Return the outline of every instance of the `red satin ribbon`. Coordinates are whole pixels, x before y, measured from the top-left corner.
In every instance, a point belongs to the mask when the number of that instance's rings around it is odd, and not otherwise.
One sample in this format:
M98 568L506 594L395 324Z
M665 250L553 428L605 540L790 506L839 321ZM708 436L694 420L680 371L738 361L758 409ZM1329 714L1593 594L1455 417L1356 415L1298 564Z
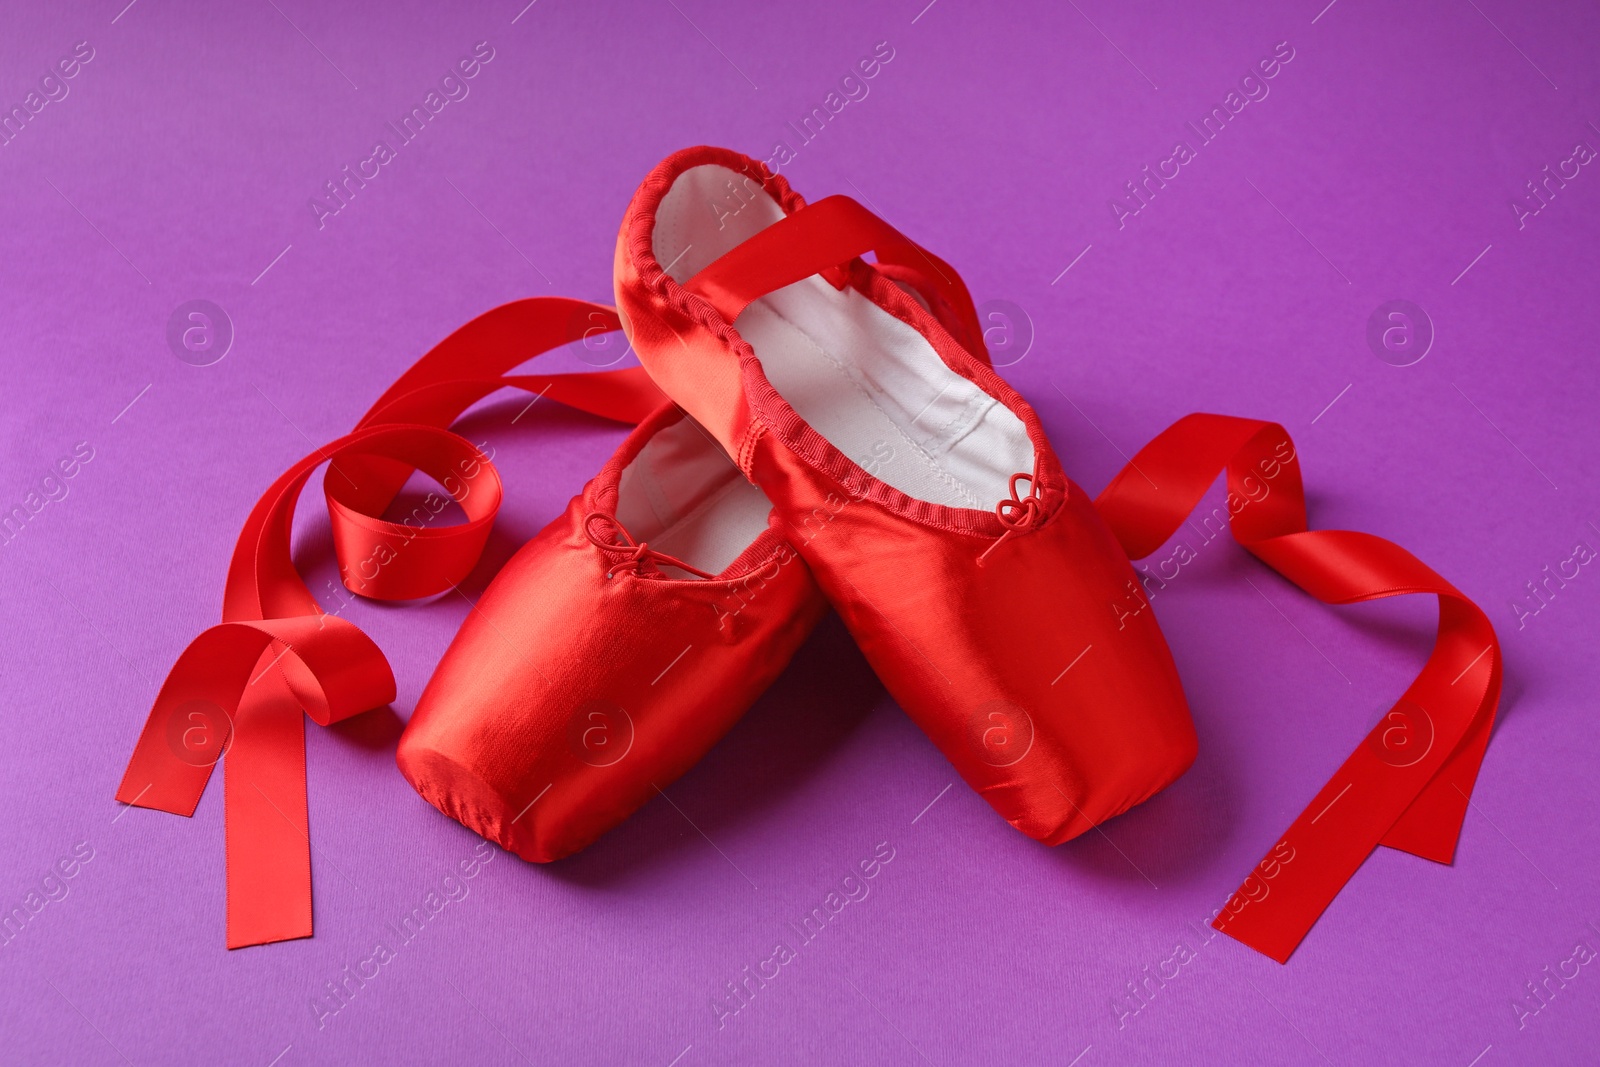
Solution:
M1287 432L1276 423L1197 413L1180 420L1144 447L1095 501L1131 558L1146 557L1168 539L1224 468L1228 477L1230 524L1235 538L1247 551L1324 603L1347 604L1409 593L1434 593L1441 608L1436 642L1421 673L1238 889L1212 924L1219 930L1283 963L1370 853L1380 844L1443 863L1450 863L1493 723L1501 686L1501 651L1491 623L1473 602L1409 552L1380 537L1351 531L1308 531L1298 460Z
M378 599L410 599L451 589L470 572L482 549L502 496L499 478L491 462L470 442L444 429L469 406L500 387L516 387L613 420L635 424L666 401L640 368L598 373L506 376L504 371L565 343L620 327L612 309L572 299L537 298L506 304L468 323L441 342L388 389L352 432L297 462L256 502L237 543L226 584L223 622L198 636L177 660L160 690L116 795L124 803L191 816L226 745L227 943L232 948L312 935L310 850L302 709L323 726L394 700L394 677L380 650L354 624L324 613L292 565L290 537L295 502L315 467L331 463L324 485L340 572L351 591ZM468 517L462 524L434 528L382 520L381 516L414 469L443 484Z
M1344 531L1308 531L1298 462L1286 431L1274 423L1197 413L1181 420L1144 447L1095 502L1131 559L1143 558L1168 540L1222 470L1228 471L1230 500L1246 502L1229 513L1234 537L1251 553L1325 603L1351 603L1407 593L1433 593L1440 598L1440 624L1435 647L1421 674L1229 901L1216 921L1217 928L1281 962L1286 960L1342 887L1379 843L1444 863L1450 863L1499 700L1501 655L1492 625L1476 605L1406 550L1373 535ZM880 263L928 264L946 284L924 284L948 306L971 306L956 273L850 199L835 195L801 209L728 252L687 283L730 321L761 295L877 248ZM1270 475L1272 493L1256 501L1246 479L1260 483Z
M845 264L874 251L878 271L915 289L956 340L984 362L989 362L981 325L965 284L954 269L846 195L830 195L756 233L696 274L685 286L711 303L731 324L748 305L762 296L819 273L838 289L846 284Z

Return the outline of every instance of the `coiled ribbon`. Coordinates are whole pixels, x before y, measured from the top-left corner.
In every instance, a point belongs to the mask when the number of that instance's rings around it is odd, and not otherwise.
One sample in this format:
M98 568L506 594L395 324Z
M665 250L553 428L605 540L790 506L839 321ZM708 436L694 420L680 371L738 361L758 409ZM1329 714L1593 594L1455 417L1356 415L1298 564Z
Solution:
M620 327L612 308L561 298L533 298L495 308L452 333L395 382L349 434L303 458L280 476L254 506L236 543L226 584L222 624L207 629L183 651L162 685L115 797L124 803L191 816L218 760L226 749L227 945L234 948L312 935L311 878L303 713L325 726L394 700L396 683L381 650L354 625L324 612L293 566L289 539L296 500L315 468L330 464L324 485L335 549L344 582L353 593L382 600L410 599L449 591L469 573L482 551L502 495L494 465L469 441L444 429L470 405L502 387L518 388L621 423L637 423L666 400L640 368L592 373L509 376L504 371L567 342ZM441 483L466 513L467 522L437 528L379 519L414 469Z

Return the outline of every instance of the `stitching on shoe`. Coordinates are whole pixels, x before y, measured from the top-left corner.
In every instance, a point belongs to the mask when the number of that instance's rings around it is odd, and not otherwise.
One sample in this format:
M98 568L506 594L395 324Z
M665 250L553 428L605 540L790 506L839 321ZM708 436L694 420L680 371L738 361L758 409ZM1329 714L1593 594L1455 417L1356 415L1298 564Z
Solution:
M962 403L958 413L937 429L927 446L929 450L947 454L976 427L979 418L999 401L976 389L976 396ZM943 397L950 387L946 386L935 399Z
M980 403L967 405L966 419L951 422L945 431L947 438L942 450L948 453L952 451L976 429L984 417L1000 403L998 399L979 390Z
M741 445L737 464L741 471L754 484L754 479L749 475L753 468L756 446L761 437L765 435L765 426L758 420L753 418L747 426Z

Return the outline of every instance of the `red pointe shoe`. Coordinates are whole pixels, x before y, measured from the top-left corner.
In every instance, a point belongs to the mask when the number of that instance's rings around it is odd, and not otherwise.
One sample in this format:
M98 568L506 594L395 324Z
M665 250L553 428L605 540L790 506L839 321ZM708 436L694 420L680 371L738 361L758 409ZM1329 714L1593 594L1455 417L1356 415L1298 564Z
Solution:
M1125 554L1086 494L1065 476L1033 410L980 357L970 299L954 272L846 197L808 205L756 161L725 150L696 147L660 163L635 195L618 238L615 278L618 306L636 351L658 385L708 428L773 502L779 530L797 548L892 695L1000 815L1026 834L1054 845L1145 800L1184 773L1196 754L1196 737L1172 659ZM857 257L875 250L876 266Z
M361 596L390 601L432 596L456 587L476 565L503 494L493 462L472 443L445 429L472 404L508 386L639 428L567 512L515 556L470 616L402 736L397 759L408 778L436 807L530 859L551 859L593 840L692 764L779 672L826 606L803 564L769 527L770 504L741 478L716 445L662 396L640 368L573 374L508 374L533 357L621 326L610 308L562 298L532 298L497 307L451 333L390 386L351 432L296 462L267 489L246 519L229 568L222 623L197 636L175 663L156 698L117 792L119 802L190 816L226 750L227 940L230 949L311 935L313 901L303 719L326 725L395 700L395 678L380 649L350 621L324 611L295 569L290 550L295 504L308 479L325 462L338 474L324 479L333 543L347 588ZM460 525L431 522L445 502L437 493L401 522L383 518L414 470L432 477L467 515Z
M494 579L437 667L398 745L397 762L408 781L438 810L529 861L548 862L577 851L617 824L699 760L779 674L826 608L806 566L769 523L771 505L693 421L671 404L645 419L560 517L519 550Z

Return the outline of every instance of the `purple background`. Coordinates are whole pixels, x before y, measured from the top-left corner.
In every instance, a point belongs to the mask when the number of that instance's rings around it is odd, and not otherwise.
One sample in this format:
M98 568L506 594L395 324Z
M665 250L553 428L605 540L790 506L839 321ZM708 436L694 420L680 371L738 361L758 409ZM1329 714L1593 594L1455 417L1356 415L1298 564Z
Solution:
M1594 655L1600 575L1588 566L1521 625L1512 601L1581 542L1600 548L1595 476L1600 168L1591 163L1520 230L1512 199L1581 141L1600 149L1600 17L1590 5L1473 0L1005 5L948 0L799 7L656 0L604 10L569 2L345 5L104 0L7 6L0 29L0 104L9 109L80 39L96 56L0 155L0 511L14 506L81 440L95 456L1 552L0 903L11 909L77 841L95 856L0 954L0 1058L7 1062L207 1062L892 1063L1590 1063L1600 1052L1600 968L1587 966L1520 1028L1511 1001L1581 941L1600 946ZM509 298L554 293L608 300L614 231L635 184L668 151L705 141L766 155L881 40L896 56L784 171L805 195L853 194L959 265L979 301L1009 300L1031 320L1032 349L1005 372L1035 405L1077 480L1094 491L1152 434L1196 408L1281 420L1300 443L1315 526L1364 528L1404 543L1486 607L1505 643L1507 696L1453 868L1380 850L1284 968L1220 936L1120 1027L1111 1001L1197 931L1412 677L1431 640L1434 607L1423 599L1338 611L1316 605L1224 541L1208 544L1155 601L1198 719L1200 760L1175 787L1096 833L1050 851L1002 824L906 719L831 617L745 722L670 792L578 858L539 868L503 854L320 1030L310 1001L472 851L476 839L415 797L391 763L397 730L468 606L459 599L343 609L387 650L400 682L396 705L333 730L308 729L317 937L225 952L220 780L190 820L114 804L112 793L161 678L187 642L217 618L226 560L248 506L284 466L347 428L396 373L458 324ZM621 429L545 406L512 425L525 401L507 395L466 420L496 451L510 497L473 595L510 551L556 514L621 439ZM319 231L307 202L481 39L496 51L471 88ZM1296 52L1269 88L1120 230L1108 203L1283 40ZM1395 368L1368 350L1367 317L1391 298L1422 306L1438 335L1424 360ZM215 366L191 367L168 350L168 316L196 297L224 307L238 336ZM881 841L895 858L815 941L800 945L789 928ZM799 955L720 1029L711 1001L782 939ZM306 498L298 552L314 591L338 608L319 493Z

